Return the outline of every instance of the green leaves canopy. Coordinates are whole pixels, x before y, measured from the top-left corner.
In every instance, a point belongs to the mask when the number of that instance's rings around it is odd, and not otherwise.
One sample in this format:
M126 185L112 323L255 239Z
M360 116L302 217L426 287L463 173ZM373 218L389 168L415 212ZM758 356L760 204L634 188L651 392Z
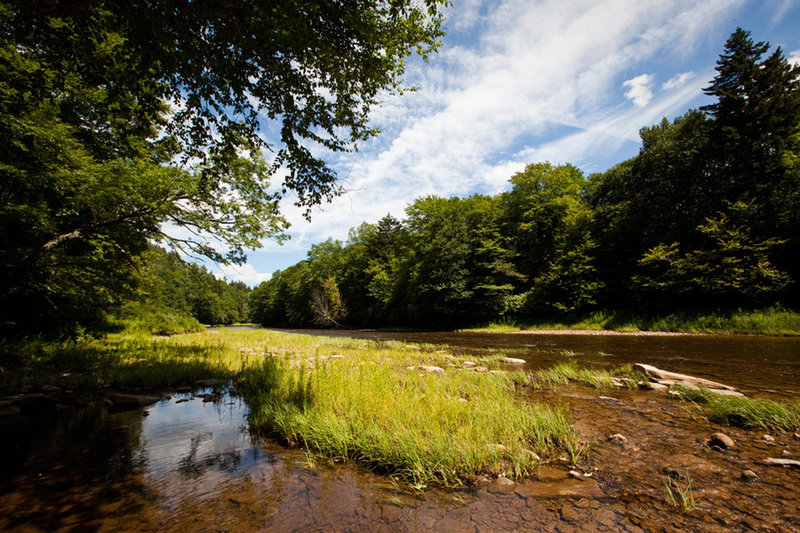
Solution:
M377 132L368 125L369 113L387 91L399 91L406 57L415 52L425 55L435 49L441 32L440 1L429 0L423 5L404 0L336 2L232 2L168 0L119 2L86 0L65 3L42 1L0 3L0 175L0 256L0 308L24 311L0 312L3 331L19 330L26 324L36 331L43 322L83 323L122 296L132 283L130 267L149 239L164 240L219 261L241 261L247 248L257 247L262 238L280 235L287 225L277 211L277 200L290 189L296 193L298 204L308 207L336 193L334 173L321 158L333 152L349 150ZM268 179L279 171L286 174L280 187L271 187Z

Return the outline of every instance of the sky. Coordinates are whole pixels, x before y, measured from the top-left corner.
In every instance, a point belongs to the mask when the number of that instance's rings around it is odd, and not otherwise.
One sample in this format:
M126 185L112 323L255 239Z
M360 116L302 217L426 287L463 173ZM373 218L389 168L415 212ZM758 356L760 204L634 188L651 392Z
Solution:
M315 208L309 223L287 197L281 210L291 223L289 242L263 241L263 248L249 252L247 263L241 266L207 265L215 275L253 286L270 278L271 273L304 259L311 245L329 238L347 240L348 230L364 222L374 223L387 214L403 219L406 206L422 195L467 196L477 193L496 194L509 189L508 179L532 162L572 163L588 174L604 171L639 152L639 129L667 118L671 120L712 100L701 92L715 76L714 67L728 37L739 26L751 32L753 39L781 47L789 59L800 63L800 0L455 0L447 12L446 33L440 51L426 62L415 58L408 65L405 82L419 89L400 96L388 96L373 115L373 124L383 132L353 153L335 154L326 160L338 174L344 193L332 202Z

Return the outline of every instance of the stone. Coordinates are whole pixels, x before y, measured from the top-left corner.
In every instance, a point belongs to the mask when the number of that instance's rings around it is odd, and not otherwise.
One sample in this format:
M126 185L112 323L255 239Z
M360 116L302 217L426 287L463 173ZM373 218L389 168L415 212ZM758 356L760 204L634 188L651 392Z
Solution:
M477 364L475 362L471 361L465 361L462 363L464 367L475 367Z
M795 440L800 440L800 433L796 432L793 435Z
M523 452L529 456L532 460L537 462L541 462L541 457L537 454L534 452L530 450L524 449Z
M159 397L151 396L116 393L111 393L107 396L112 403L114 408L119 409L130 409L147 406L155 403L159 401Z
M513 491L513 487L517 484L514 481L504 476L500 476L492 482L490 484L488 488L489 492L500 492L505 493Z
M616 433L609 436L608 439L610 441L617 444L625 444L629 441L628 440L625 436L619 433Z
M784 458L792 458L793 456L793 454L788 450L784 449L782 452L781 456Z
M776 466L791 467L800 468L800 461L792 459L780 458L766 458L763 462L769 465Z
M567 475L570 477L583 481L585 479L583 475L579 472L575 470L570 470Z
M440 374L444 373L444 369L440 367L431 365L420 365L416 367L417 369L422 370L429 373Z
M717 446L721 448L729 448L734 447L735 443L733 439L723 433L719 432L711 435L707 443L711 446Z
M635 363L634 370L640 372L646 376L652 381L660 382L666 384L673 384L669 382L680 382L681 385L691 384L711 389L735 391L735 388L727 385L702 378L662 370L648 364Z
M560 516L562 520L569 522L580 522L580 516L575 509L569 507L565 507L560 509Z
M504 363L509 364L513 364L517 365L524 364L527 362L524 359L508 357L505 357L503 361Z
M0 418L5 418L16 417L21 415L21 410L16 406L10 406L6 407L0 408Z
M766 434L765 433L762 437L762 440L769 443L773 443L775 442L775 438L770 435Z
M749 470L744 470L741 475L741 479L751 482L759 482L760 480L756 473L751 470L747 469Z
M669 389L669 386L661 383L655 382L650 382L648 387L652 390L661 391L665 391Z

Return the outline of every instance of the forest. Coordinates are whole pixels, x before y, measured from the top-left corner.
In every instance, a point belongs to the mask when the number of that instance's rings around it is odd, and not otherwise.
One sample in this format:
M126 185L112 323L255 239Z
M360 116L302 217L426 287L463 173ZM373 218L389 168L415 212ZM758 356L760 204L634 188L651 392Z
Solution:
M747 31L738 29L728 40L716 66L717 74L705 90L714 103L641 129L640 153L604 172L587 176L572 164L533 163L510 178L510 190L494 196L476 195L464 198L421 197L408 206L403 220L388 216L352 229L346 242L331 239L314 245L305 260L276 273L250 296L251 319L268 326L345 326L453 328L510 320L545 318L566 319L600 311L656 315L675 312L710 312L798 307L800 268L800 69L787 61L780 48L771 51L768 43L754 42Z

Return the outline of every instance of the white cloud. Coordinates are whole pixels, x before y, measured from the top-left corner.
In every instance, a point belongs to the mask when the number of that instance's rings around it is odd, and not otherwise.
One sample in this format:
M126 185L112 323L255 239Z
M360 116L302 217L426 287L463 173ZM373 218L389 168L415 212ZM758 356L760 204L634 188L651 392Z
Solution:
M253 287L271 278L271 274L258 272L254 266L248 263L241 265L215 265L219 272L214 272L215 277L219 279L226 279L232 282L238 281L243 282L249 286Z
M799 50L792 51L787 58L788 62L792 63L794 65L799 65L800 67L800 48Z
M688 81L694 77L694 71L689 71L677 75L671 78L662 85L662 90L670 90L682 87Z
M653 99L652 87L654 76L651 74L642 74L631 79L624 81L622 85L629 88L625 93L625 97L631 100L638 107L645 107Z

